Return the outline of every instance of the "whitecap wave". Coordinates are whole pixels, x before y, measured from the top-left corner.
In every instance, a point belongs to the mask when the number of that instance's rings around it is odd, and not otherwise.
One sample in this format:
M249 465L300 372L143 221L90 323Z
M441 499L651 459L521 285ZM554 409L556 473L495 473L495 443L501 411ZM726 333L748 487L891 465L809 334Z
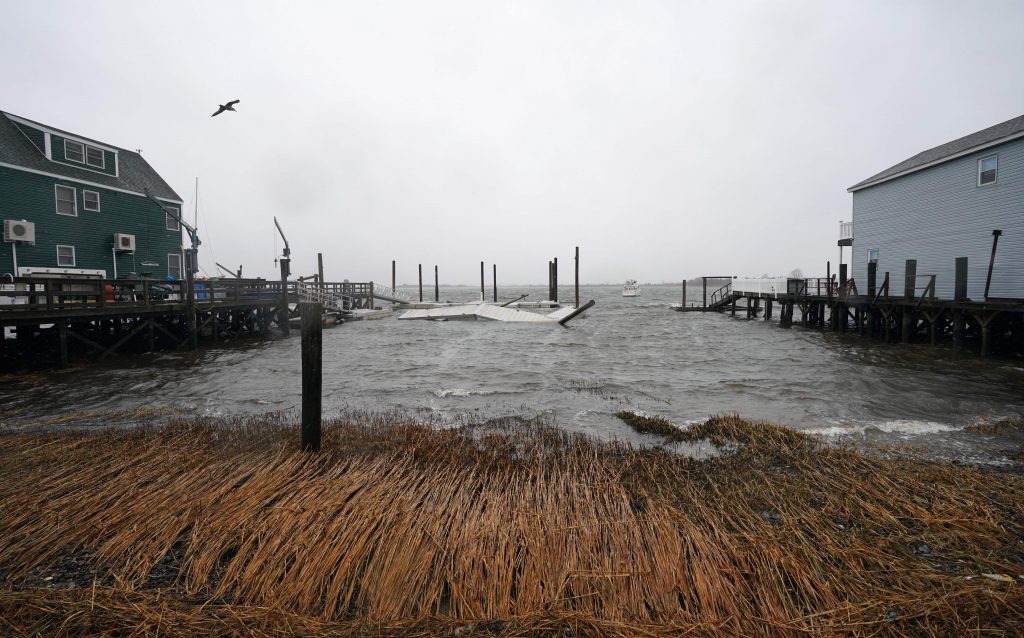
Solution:
M804 430L806 433L830 437L856 435L863 435L873 431L878 431L889 434L922 435L961 430L959 426L931 421L899 419L896 420L848 423Z
M484 390L472 390L461 388L451 388L445 389L443 388L432 391L434 395L439 398L456 397L463 397L487 395L494 394L494 391Z

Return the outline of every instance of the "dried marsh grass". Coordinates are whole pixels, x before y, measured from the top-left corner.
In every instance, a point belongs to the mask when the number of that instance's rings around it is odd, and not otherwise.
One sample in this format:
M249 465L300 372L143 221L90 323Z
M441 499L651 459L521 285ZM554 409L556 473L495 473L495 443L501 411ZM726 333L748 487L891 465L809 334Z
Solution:
M1022 477L904 459L873 459L851 450L827 448L789 429L722 416L687 429L687 436L741 444L734 454L701 461L591 441L538 425L514 422L454 430L347 420L327 424L322 454L299 453L297 430L278 415L263 419L177 422L159 429L0 436L0 571L8 588L0 596L0 630L29 635L498 635L675 635L722 636L1015 634L1024 631L1024 588L980 575L1022 573ZM75 576L61 571L71 556L92 585L65 589Z

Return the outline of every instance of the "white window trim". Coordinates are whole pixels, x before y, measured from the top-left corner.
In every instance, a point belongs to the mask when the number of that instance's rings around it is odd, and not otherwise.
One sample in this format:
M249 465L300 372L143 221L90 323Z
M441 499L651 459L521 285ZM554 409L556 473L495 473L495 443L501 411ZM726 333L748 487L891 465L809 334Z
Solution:
M86 144L72 140L64 139L64 160L82 164L86 164ZM68 157L68 147L70 143L81 147L82 159L80 160Z
M57 261L57 267L76 267L76 253L75 246L71 245L56 245ZM60 261L61 258L60 251L61 248L70 248L71 252L71 264L66 264L68 263L62 264Z
M184 262L182 253L168 253L167 258L167 267L168 277L175 276L178 281L184 279ZM174 275L172 273L171 262L172 258L176 258L178 262L178 274Z
M877 263L878 261L879 248L872 248L867 250L866 259L867 263L873 263L871 262ZM872 253L874 253L875 258L872 260Z
M977 159L977 187L986 187L998 184L998 154L993 154ZM982 162L989 159L995 159L996 163L995 178L992 182L982 184L981 180L982 178Z
M166 230L170 231L174 231L181 232L181 225L177 220L173 220L169 214L165 211L165 226ZM169 206L166 208L175 210L179 217L181 213L179 207ZM175 227L171 227L168 223L168 219L174 222Z
M72 216L78 217L78 212L77 189L73 187L60 184L55 184L55 207L57 215ZM72 198L74 209L74 213L64 213L60 211L59 206L60 199L57 193L59 188L64 188L72 190L73 195Z
M86 150L85 161L86 165L96 168L100 169L105 170L105 154L104 150L97 147L93 146L86 145ZM99 165L89 162L88 151L91 149L100 152L100 161Z
M65 175L23 167L18 165L5 162L0 162L0 167L49 177L62 180L74 181L78 184L102 188L108 191L123 193L146 198L145 194L104 184L97 183L85 180L70 178ZM157 197L158 200L179 205L184 203L180 200L176 200L163 197Z
M96 212L101 212L101 200L99 192L90 190L84 190L84 188L82 192L83 198L83 210L87 211ZM89 192L96 196L96 208L92 209L88 207L86 196Z

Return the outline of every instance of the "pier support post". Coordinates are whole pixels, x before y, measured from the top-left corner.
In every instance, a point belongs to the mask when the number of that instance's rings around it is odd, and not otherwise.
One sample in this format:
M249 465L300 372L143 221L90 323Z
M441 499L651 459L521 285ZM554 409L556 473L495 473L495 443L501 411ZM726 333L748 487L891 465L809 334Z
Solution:
M300 302L301 326L302 398L301 419L301 450L306 451L319 452L321 444L322 386L322 321L323 311L322 304L313 302Z
M497 303L497 297L498 297L497 293L496 274L496 264L493 264L492 287L493 285L493 301Z
M392 290L393 292L397 290L396 283L396 261L392 259Z
M736 299L735 296L732 300L731 305L731 316L734 317L736 316Z
M963 310L952 310L953 318L953 325L952 329L953 347L954 351L963 351L964 347L963 340L964 340L965 324L965 314Z
M556 256L553 260L553 295L552 299L556 304L558 301L558 259Z
M59 366L63 368L67 366L69 362L68 347L68 330L67 323L62 320L57 323L58 333ZM0 333L0 339L4 339L2 333Z
M957 257L955 263L954 301L961 301L967 300L967 293L968 257Z
M422 272L422 264L418 264L418 272L419 294L419 302L423 303L423 295Z
M439 278L438 267L439 266L435 265L435 302L439 302Z
M765 308L764 321L770 321L772 317L772 308L773 302L771 298L766 299ZM685 289L685 282L684 284L684 291Z
M485 291L485 264L482 260L480 263L480 299L482 303L486 300Z
M325 290L326 288L324 277L323 260L322 253L317 252L318 270L318 277L317 282L321 291ZM394 272L394 261L393 263L393 274Z

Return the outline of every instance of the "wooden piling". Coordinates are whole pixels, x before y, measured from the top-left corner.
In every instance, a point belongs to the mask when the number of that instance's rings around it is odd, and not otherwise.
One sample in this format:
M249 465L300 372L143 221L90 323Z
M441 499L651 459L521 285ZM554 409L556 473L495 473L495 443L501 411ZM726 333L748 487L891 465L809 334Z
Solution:
M392 259L392 291L397 291L396 282L396 261Z
M553 260L553 296L552 301L558 303L558 259L556 256Z
M876 295L877 272L877 262L872 261L867 264L867 285L868 297L872 298Z
M69 363L68 344L68 338L67 323L63 320L57 323L58 333L59 367L67 367ZM0 339L3 339L3 335L0 331Z
M493 264L493 273L492 277L493 293L493 301L497 303L497 297L498 297L497 293L496 274L496 264Z
M435 265L435 302L439 302L439 286L438 267L439 266Z
M966 319L964 310L953 310L953 325L952 329L953 347L954 351L963 351L964 347L963 341L964 337Z
M579 249L578 245L575 249L574 281L575 299L575 306L573 307L579 308L580 303L579 290ZM684 304L685 306L685 299Z
M422 264L419 264L418 267L419 294L419 300L422 304L423 300L423 294L422 271Z
M322 292L325 288L325 284L323 262L323 257L322 253L317 252L318 270L318 286Z
M319 452L321 444L322 400L322 323L323 309L322 304L314 302L301 302L300 306L301 324L302 399L301 418L301 450Z
M685 279L684 279L682 284L682 288L681 307L684 308L686 307L687 283Z
M955 263L954 301L963 301L967 299L968 291L968 257L957 257Z
M772 313L773 301L771 298L767 298L765 302L765 307L764 320L769 322L772 318ZM685 289L685 282L684 284L684 291Z
M278 316L278 323L284 336L290 336L288 296L288 284L287 279L290 271L289 268L290 260L287 258L281 258L279 262L280 263L281 285L281 296L280 303L281 307Z
M482 260L480 263L480 299L482 303L486 299L485 292L485 264Z

